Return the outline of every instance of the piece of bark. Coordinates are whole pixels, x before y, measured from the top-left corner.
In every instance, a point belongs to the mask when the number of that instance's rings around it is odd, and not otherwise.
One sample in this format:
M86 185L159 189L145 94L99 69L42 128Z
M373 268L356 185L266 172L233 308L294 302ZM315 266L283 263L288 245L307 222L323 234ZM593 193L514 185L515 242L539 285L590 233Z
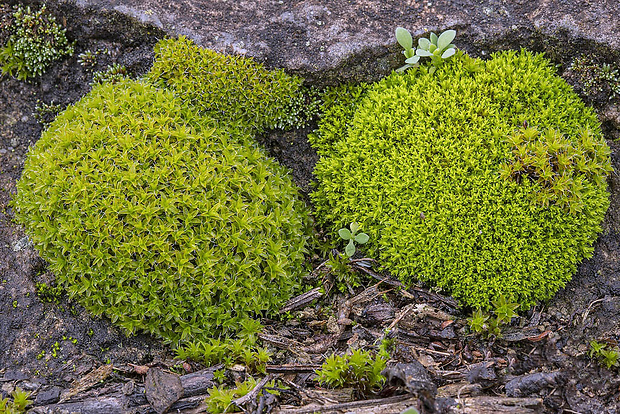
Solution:
M400 403L404 401L417 401L416 399L412 399L411 396L405 395L392 397L381 399L377 399L324 405L314 403L303 407L296 407L284 406L274 412L280 414L304 414L319 413L328 414L334 412L340 413L345 412L350 412L361 413L363 408L371 408L374 413L391 413L403 411L402 410L394 411L392 406L389 411L379 411L379 408L383 406L391 406L396 403Z
M361 313L361 317L366 325L380 325L384 324L389 321L393 320L395 316L395 307L388 303L374 303L365 307Z
M328 403L335 404L351 402L355 400L355 389L350 387L344 387L346 388L330 389L326 389L318 388L306 393L302 393L302 402L309 404L313 402L320 402L323 404Z
M429 319L436 322L438 328L444 322L454 320L456 317L427 304L411 304L406 307L397 316L395 320L396 324L393 321L392 325L398 324L399 327L405 329L416 329L418 322Z
M289 339L279 335L274 335L259 333L258 336L260 339L271 344L276 347L281 349L288 350L301 348L301 344L295 340Z
M543 412L543 400L539 398L518 398L478 396L480 397L462 398L458 399L458 405L453 406L448 412L458 414L537 414Z
M183 396L183 388L182 383L178 375L166 372L156 367L148 370L145 381L145 391L146 399L157 414L163 414L176 402Z
M407 288L399 281L397 281L389 277L383 276L375 272L370 268L368 266L357 263L352 263L350 267L367 274L375 279L392 286L401 288L400 293L404 296L410 299L415 299L415 297L408 292L407 289L413 290L418 294L426 298L443 304L452 309L456 310L458 306L458 302L452 298L440 295L415 286L411 286Z
M108 364L99 367L80 379L73 383L71 389L63 393L60 398L60 403L67 401L73 397L99 384L110 376L113 370L112 364Z
M223 366L221 364L216 367L213 367L182 376L180 378L183 389L183 397L189 397L199 395L206 394L209 389L215 386L214 377L213 372Z
M487 387L493 384L497 381L497 375L493 367L496 364L492 361L483 361L478 363L470 365L466 375L466 379L471 383L480 383L483 387Z
M450 397L455 398L466 397L479 396L482 392L482 386L479 384L472 384L465 382L458 382L460 383L449 384L439 387L437 393L437 397Z
M46 414L66 412L73 412L86 414L93 413L121 413L130 412L138 414L151 414L156 412L151 408L145 396L145 389L144 385L130 381L125 383L110 384L104 387L91 389L74 396L73 401L69 403L49 404L33 407L32 412L38 414ZM208 390L214 386L212 373L223 365L219 365L180 377L181 383L184 389L184 397L173 404L169 411L198 409L208 394Z
M506 394L510 397L524 397L537 392L546 387L556 387L563 384L565 380L565 375L560 371L553 371L555 372L543 373L536 373L517 377L512 379L505 384Z
M280 373L284 374L297 373L311 373L319 369L322 365L295 364L297 365L266 365L266 373Z
M419 361L413 361L410 363L403 363L389 364L381 373L387 378L387 382L390 386L399 387L407 391L410 395L420 399L428 409L434 407L434 402L437 391L437 387L431 378L426 368Z
M128 365L132 368L134 372L140 375L146 375L148 371L150 368L149 366L141 365L137 365L129 363Z
M36 405L47 405L55 403L59 401L61 392L61 388L56 386L47 386L38 391L35 401Z
M128 411L125 407L123 399L116 397L101 397L86 400L68 403L64 403L35 407L30 410L29 413L36 414L74 413L87 414L101 414L124 413Z
M283 313L296 310L303 308L308 305L313 301L322 297L324 294L321 287L318 287L311 290L291 299L280 309L280 313Z

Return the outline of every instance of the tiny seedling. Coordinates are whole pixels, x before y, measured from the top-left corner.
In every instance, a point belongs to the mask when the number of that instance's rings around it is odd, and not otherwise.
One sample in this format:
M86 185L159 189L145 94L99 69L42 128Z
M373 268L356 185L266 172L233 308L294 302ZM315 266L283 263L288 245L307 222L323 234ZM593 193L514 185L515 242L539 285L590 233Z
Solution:
M614 349L604 349L600 351L601 359L601 364L605 366L608 369L612 369L610 368L618 366L618 360L620 356L618 350Z
M428 72L432 74L447 59L453 56L456 52L456 46L451 43L454 39L456 35L456 30L449 30L445 31L438 36L432 31L428 39L423 37L418 40L418 45L417 50L413 45L413 39L409 31L399 26L396 30L396 37L398 42L404 49L403 54L406 56L405 65L396 71L403 71L413 66L418 63L421 57L430 57L432 66Z
M223 384L225 381L226 380L225 371L224 369L218 369L220 370L215 370L213 373L213 377L215 381L219 384Z
M351 257L355 254L356 250L355 243L364 244L368 242L369 236L365 233L356 233L359 229L359 224L356 222L352 222L350 225L350 230L346 228L341 228L338 232L339 236L344 240L349 242L348 243L345 249L345 253L347 257Z
M481 309L477 309L477 310L473 312L472 317L467 319L468 320L471 331L480 334L486 331L488 328L487 322L490 317L484 313Z
M415 47L413 47L413 40L411 35L409 31L401 27L397 27L395 32L396 38L398 42L404 49L403 53L406 59L404 63L407 63L396 71L403 71L410 67L419 62L420 56L416 55Z
M348 386L356 387L361 394L365 395L380 388L385 381L385 377L381 373L385 367L387 361L384 356L385 352L375 356L371 356L370 352L357 349L348 354L341 356L333 354L325 360L325 362L317 372L318 380L321 384L336 388Z
M514 303L503 295L500 295L495 301L491 301L494 306L493 314L494 312L496 316L495 318L491 318L489 314L479 309L473 312L471 317L467 319L471 331L478 334L482 334L487 337L493 336L500 337L502 332L501 331L502 326L510 323L513 317L519 316L515 311L520 306L518 303Z
M78 63L82 66L87 68L91 68L97 65L97 56L99 55L99 51L94 52L90 50L86 50L78 55Z
M590 343L590 349L588 355L592 358L598 360L599 364L604 365L608 370L619 365L618 361L620 357L620 351L616 348L610 349L606 343L600 343L593 339Z
M117 63L108 66L106 70L102 71L95 72L93 76L92 85L99 84L109 83L114 84L119 82L126 78L128 73L126 67Z
M492 302L495 308L494 311L497 317L498 322L508 324L510 323L513 317L518 316L515 310L519 308L520 305L518 303L514 303L507 299L504 295L500 295L498 299Z
M588 353L591 358L597 357L601 352L603 350L607 347L605 343L599 343L595 340L590 341L590 349Z

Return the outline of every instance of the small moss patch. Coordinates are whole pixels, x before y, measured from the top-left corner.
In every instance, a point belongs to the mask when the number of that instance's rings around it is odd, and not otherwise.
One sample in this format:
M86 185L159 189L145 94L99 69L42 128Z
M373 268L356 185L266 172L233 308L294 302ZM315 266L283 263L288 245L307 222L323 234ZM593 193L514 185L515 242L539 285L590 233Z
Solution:
M301 122L298 118L303 116L304 97L302 91L303 79L288 75L282 70L268 70L251 59L235 55L226 55L196 46L191 40L183 37L177 39L165 39L158 43L155 49L156 61L147 76L151 83L172 90L187 104L191 105L199 112L228 124L235 122L238 127L256 133L272 128L297 126Z
M33 10L28 6L15 6L11 19L6 18L0 21L0 30L2 30L2 21L11 23L4 29L10 34L5 45L0 45L0 65L2 72L22 80L41 75L52 62L62 57L73 53L73 46L66 38L65 31L46 10L45 4L39 10Z

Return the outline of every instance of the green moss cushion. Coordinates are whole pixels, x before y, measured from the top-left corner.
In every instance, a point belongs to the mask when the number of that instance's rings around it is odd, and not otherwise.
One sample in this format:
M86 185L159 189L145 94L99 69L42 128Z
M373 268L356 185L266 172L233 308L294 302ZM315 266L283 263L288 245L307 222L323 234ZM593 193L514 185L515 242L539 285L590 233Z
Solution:
M129 331L143 330L173 341L196 339L234 332L245 318L276 309L289 298L299 283L307 236L307 211L285 170L266 157L249 136L233 128L226 128L209 118L199 117L179 104L171 93L133 80L97 87L86 97L60 115L31 150L20 182L15 202L17 216L61 283L92 313L106 315Z
M423 68L389 76L366 91L351 112L351 103L344 99L344 110L332 109L322 121L315 142L322 156L315 170L318 186L313 196L318 218L335 230L356 220L370 237L369 252L380 258L385 267L406 282L422 280L447 290L467 305L486 308L499 293L511 296L525 306L549 298L570 279L582 259L591 255L592 246L609 203L605 177L610 170L609 149L602 136L595 114L585 106L542 56L522 51L498 53L485 63L459 54L431 75ZM529 163L524 166L519 158L519 151L525 151ZM558 166L557 155L574 157ZM338 116L351 113L352 117L345 123ZM545 180L539 176L542 170L552 173ZM334 125L346 127L335 132Z
M199 47L183 36L178 39L164 39L155 46L156 59L146 78L155 85L172 90L184 103L192 106L198 111L226 123L238 122L238 128L242 128L254 133L275 127L286 128L297 126L300 108L304 99L301 87L303 79L286 74L283 70L268 70L252 59L236 55L226 55Z

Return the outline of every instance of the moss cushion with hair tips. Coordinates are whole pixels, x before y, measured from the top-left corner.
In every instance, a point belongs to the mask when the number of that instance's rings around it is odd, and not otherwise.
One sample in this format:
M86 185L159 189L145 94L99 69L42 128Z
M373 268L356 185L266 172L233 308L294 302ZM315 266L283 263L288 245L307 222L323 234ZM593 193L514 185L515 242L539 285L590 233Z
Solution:
M318 185L313 195L317 218L334 231L356 220L370 237L369 253L379 258L388 270L409 284L421 280L448 291L468 306L487 308L501 293L526 306L552 297L571 278L582 259L589 257L609 202L606 177L610 170L609 148L603 138L594 110L588 109L544 57L524 51L495 53L487 62L459 53L430 75L427 66L393 74L359 93L354 101L344 98L327 111L315 136L310 138L321 156L315 169Z

